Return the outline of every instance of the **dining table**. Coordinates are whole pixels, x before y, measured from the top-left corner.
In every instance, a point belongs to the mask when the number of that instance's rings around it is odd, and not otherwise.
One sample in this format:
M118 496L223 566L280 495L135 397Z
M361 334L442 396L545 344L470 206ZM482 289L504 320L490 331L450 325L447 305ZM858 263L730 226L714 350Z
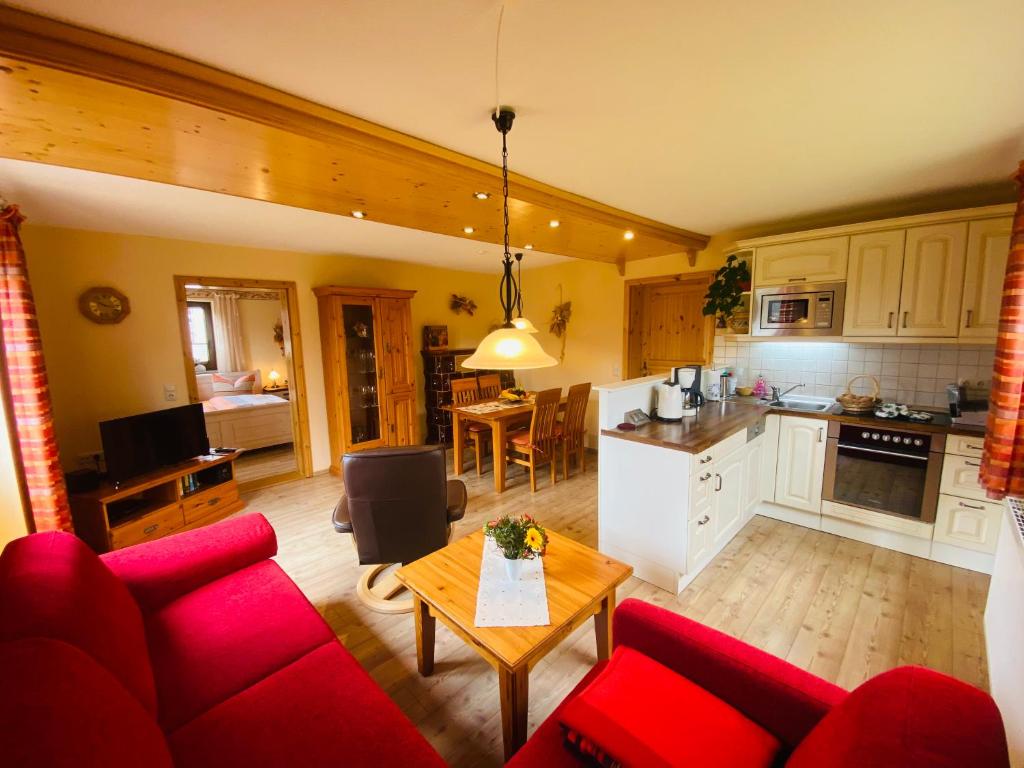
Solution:
M453 418L453 453L455 474L462 474L466 427L469 422L482 423L490 428L492 440L492 456L495 492L501 493L505 490L507 469L506 448L508 434L514 428L520 426L528 427L534 410L533 398L522 401L512 401L496 398L459 406L445 405L441 409L451 411ZM564 409L567 399L563 397L559 407Z

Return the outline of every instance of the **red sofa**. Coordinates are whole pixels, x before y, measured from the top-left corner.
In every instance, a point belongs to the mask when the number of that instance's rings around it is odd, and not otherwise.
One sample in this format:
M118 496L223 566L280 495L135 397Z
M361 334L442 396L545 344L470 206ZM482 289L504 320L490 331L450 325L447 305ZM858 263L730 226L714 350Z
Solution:
M702 743L706 751L684 764L697 766L750 765L725 756L736 737L714 739L717 724L706 715L709 693L740 715L763 735L764 730L782 746L772 765L803 768L1010 768L1003 723L993 700L984 692L940 673L918 667L903 667L880 675L849 692L750 645L661 608L629 598L620 605L614 615L614 644L640 652L686 679L700 696L660 702L665 730L677 730L676 741ZM508 763L509 768L568 768L595 763L582 759L566 745L561 720L568 717L573 701L603 673L609 662L597 664ZM658 690L627 681L619 689L631 702L658 697ZM594 741L634 738L627 725L609 720ZM693 722L700 723L697 730L685 731ZM630 654L623 650L612 661ZM704 711L696 711L699 697Z
M0 759L5 765L30 766L178 767L392 765L441 766L444 762L398 708L339 643L335 635L289 577L270 559L276 552L275 533L262 515L252 514L98 557L76 537L61 533L34 534L9 543L0 559Z

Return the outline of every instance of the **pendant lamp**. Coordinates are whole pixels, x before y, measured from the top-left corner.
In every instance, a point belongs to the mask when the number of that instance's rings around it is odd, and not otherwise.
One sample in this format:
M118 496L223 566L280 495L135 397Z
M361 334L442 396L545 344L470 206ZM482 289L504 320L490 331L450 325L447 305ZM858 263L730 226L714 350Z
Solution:
M521 265L523 254L518 252L515 256L517 264L517 281L519 289L517 304L517 309L518 317L514 318L512 322L515 328L530 334L536 334L540 332L532 323L529 319L523 316L522 307L522 288Z
M504 239L503 276L499 285L499 298L504 314L504 324L484 338L472 355L461 364L469 369L522 370L555 366L559 361L547 354L529 330L517 327L512 316L514 310L518 308L520 313L518 320L536 330L521 314L521 295L520 288L512 273L512 255L510 251L508 189L507 134L511 129L515 114L511 109L503 108L492 114L492 119L502 136ZM516 259L521 262L522 254L516 254Z

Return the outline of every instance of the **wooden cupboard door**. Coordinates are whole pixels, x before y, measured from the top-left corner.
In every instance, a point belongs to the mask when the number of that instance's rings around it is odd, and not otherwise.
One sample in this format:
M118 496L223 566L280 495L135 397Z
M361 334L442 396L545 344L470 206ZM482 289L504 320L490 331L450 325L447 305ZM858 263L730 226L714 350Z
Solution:
M906 230L894 230L851 236L850 242L843 336L896 336L898 323Z
M416 399L414 394L403 394L401 395L390 395L385 398L387 433L385 437L386 443L391 446L401 446L412 445L418 442L416 431Z
M755 287L803 282L822 282L841 281L846 279L850 237L842 236L764 246L756 248L754 280Z
M744 486L745 482L744 463L746 448L741 448L714 462L716 489L712 519L713 525L713 549L717 552L734 536L744 522Z
M995 553L1003 511L1002 504L967 500L940 493L933 535L935 541L987 553Z
M411 303L406 299L381 298L376 300L378 309L384 366L383 373L387 394L406 394L415 390L415 373L412 360L411 327Z
M909 336L952 337L957 335L960 324L960 309L963 291L967 229L966 222L912 228L907 230L900 307L901 316L898 335Z
M984 501L988 501L988 496L978 480L981 466L981 459L947 454L944 458L942 468L940 490L943 493Z
M775 502L782 505L820 514L825 457L827 420L799 417L781 416L780 427L775 496Z
M1012 230L1012 217L974 221L969 223L966 258L963 305L959 333L960 337L995 340L998 328L1004 280Z
M714 327L714 318L702 314L704 299L711 277L703 276L698 278L682 279L671 283L646 286L643 292L642 360L649 375L668 371L672 367L690 364L708 365L711 361Z

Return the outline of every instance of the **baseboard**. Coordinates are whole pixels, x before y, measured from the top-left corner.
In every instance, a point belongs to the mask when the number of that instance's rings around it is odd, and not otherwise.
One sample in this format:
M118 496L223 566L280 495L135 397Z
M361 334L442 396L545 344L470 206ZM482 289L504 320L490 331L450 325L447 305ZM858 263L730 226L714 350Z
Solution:
M994 555L958 547L942 542L933 541L931 549L931 559L945 564L991 575L994 563Z
M800 510L776 504L772 502L763 501L756 506L754 513L763 516L817 530L821 530L821 514Z
M931 541L919 537L893 531L868 526L863 524L824 515L821 519L821 530L836 535L930 560L931 550Z

